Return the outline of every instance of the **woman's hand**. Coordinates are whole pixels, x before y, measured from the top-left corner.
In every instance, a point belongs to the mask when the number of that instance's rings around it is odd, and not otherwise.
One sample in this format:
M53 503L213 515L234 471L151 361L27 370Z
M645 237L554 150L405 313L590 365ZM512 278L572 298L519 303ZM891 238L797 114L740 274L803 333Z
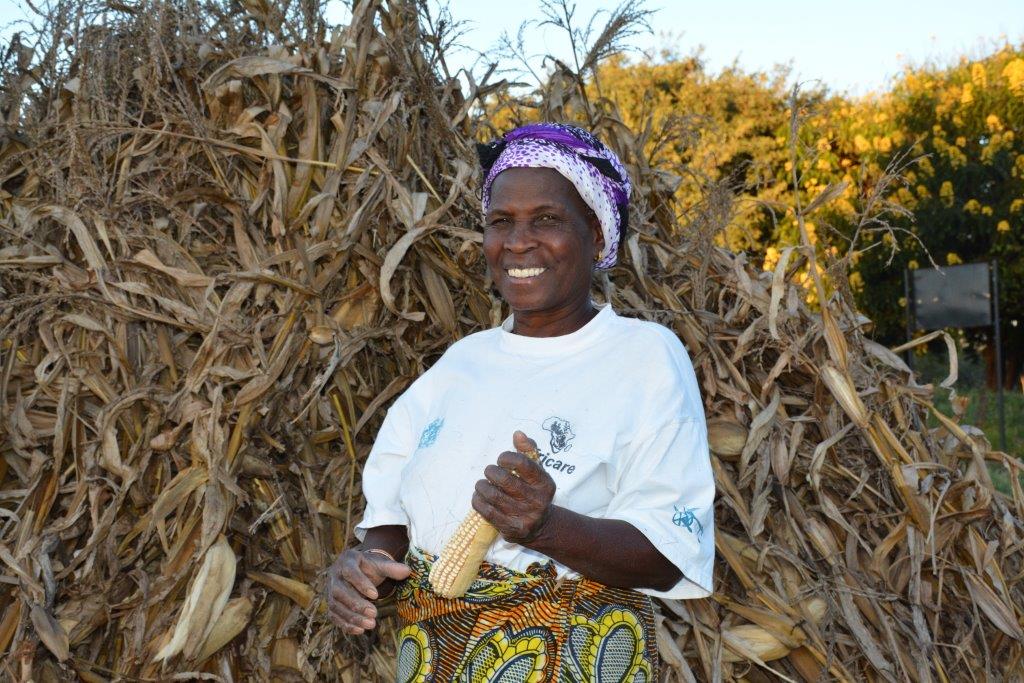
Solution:
M328 611L333 622L347 634L357 635L376 626L377 610L371 601L379 598L378 587L389 579L399 581L408 577L412 569L400 562L393 562L380 553L350 549L342 552L329 568L326 588Z
M484 472L485 478L477 482L472 502L473 508L495 527L507 541L523 545L532 541L538 536L549 516L556 487L555 482L540 464L520 452L507 451L500 454L496 465L489 465ZM522 434L522 439L514 438L516 448L522 450L535 450L535 444Z

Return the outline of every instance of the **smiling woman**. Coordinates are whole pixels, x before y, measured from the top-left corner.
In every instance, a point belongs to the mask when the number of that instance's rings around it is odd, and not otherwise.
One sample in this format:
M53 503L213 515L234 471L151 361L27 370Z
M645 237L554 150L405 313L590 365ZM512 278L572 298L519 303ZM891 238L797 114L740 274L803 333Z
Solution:
M375 627L378 597L395 591L402 627L397 675L400 681L658 681L658 663L651 596L679 599L705 597L712 589L714 490L702 403L689 357L675 334L660 325L618 316L608 305L599 306L590 298L594 270L613 267L628 219L629 181L624 167L613 153L586 131L556 123L522 127L479 149L483 176L484 252L494 284L513 312L503 325L458 341L391 406L363 472L366 512L356 531L362 546L342 553L330 570L328 603L335 622L349 634ZM430 581L441 549L477 542L458 523L472 511L479 516L472 528L488 522L499 534L464 596Z
M516 314L513 332L530 336L545 337L565 334L579 328L597 313L590 300L591 274L595 258L603 250L604 240L597 216L585 204L571 182L555 170L548 168L510 168L499 175L491 186L491 197L484 225L484 252L495 285Z

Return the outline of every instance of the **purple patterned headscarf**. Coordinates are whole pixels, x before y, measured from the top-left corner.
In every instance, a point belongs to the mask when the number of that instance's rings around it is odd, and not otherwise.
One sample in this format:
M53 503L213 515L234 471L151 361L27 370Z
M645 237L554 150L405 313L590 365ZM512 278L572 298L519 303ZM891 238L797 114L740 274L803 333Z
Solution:
M572 183L586 204L598 217L604 237L604 247L594 267L604 270L615 265L618 245L627 228L629 198L631 187L626 170L619 158L593 135L582 128L559 123L539 123L520 127L508 133L502 138L487 145L478 145L478 152L485 176L482 194L483 213L487 212L492 182L501 172L510 168L550 168L557 171Z

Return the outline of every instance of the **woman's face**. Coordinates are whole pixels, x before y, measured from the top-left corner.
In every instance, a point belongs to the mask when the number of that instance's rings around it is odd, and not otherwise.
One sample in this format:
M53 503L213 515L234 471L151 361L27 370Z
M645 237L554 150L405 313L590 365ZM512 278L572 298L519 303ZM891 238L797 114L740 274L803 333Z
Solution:
M588 305L590 299L591 277L595 256L604 245L598 220L582 200L572 183L555 170L547 168L511 168L500 173L493 182L484 228L483 250L496 287L515 313L553 313Z

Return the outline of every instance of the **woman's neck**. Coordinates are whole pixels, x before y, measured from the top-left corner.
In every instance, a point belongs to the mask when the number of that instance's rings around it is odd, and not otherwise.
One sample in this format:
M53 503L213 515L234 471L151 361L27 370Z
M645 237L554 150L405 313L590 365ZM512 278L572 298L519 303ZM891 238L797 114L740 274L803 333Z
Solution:
M551 337L567 335L580 329L597 315L598 311L589 297L580 305L547 311L513 311L513 333L519 335L530 337Z

